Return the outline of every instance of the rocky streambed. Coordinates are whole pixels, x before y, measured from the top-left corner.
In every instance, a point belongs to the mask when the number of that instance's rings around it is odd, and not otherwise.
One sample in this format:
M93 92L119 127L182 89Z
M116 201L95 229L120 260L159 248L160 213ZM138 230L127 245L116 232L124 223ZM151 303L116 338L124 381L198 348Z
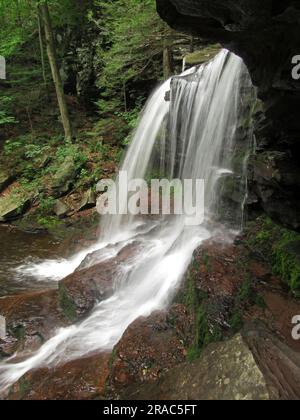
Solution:
M263 240L268 239L269 248L275 247L279 228L268 220L260 218L250 224L245 233L232 244L225 243L221 237L205 243L195 251L193 260L173 303L166 310L153 313L150 317L137 319L126 331L112 352L93 353L77 360L59 363L54 366L38 368L28 372L1 397L8 399L118 399L300 399L300 342L292 334L294 326L291 321L300 311L300 305L296 289L292 289L287 277L275 273L274 262L269 256ZM90 266L90 255L76 272L58 283L58 288L24 293L0 298L0 313L7 318L8 334L5 340L0 341L0 353L3 361L17 352L16 363L42 346L44 342L53 336L58 327L64 327L85 319L91 312L96 303L110 297L114 290L115 269L125 264L137 251L140 244L134 243L108 261Z

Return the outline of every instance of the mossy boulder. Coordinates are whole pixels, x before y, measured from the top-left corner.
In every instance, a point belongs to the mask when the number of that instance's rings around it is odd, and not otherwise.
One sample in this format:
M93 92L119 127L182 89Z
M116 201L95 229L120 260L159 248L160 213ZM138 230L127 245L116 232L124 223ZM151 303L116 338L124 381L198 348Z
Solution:
M4 196L0 197L0 221L3 222L14 220L22 216L27 209L29 208L34 196L33 192L29 192L25 194L19 194L21 195L11 193L11 194Z
M77 169L75 161L72 156L68 156L65 160L63 164L59 167L53 178L52 185L51 187L53 196L57 198L61 197L69 192L76 178L77 174Z

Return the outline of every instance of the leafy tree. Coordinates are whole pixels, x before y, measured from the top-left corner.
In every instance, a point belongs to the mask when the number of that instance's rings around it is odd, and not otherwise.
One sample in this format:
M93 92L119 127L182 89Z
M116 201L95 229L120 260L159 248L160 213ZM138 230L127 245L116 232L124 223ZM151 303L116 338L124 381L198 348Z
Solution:
M100 110L106 112L110 110L108 104L112 110L121 107L127 111L128 85L138 80L160 80L163 76L163 63L164 51L170 47L177 36L158 16L156 12L156 0L95 0L95 13L90 13L89 18L95 24L103 38L98 54L102 60L103 69L97 80L98 87L101 91ZM170 54L164 54L171 66ZM170 67L168 74L172 71Z

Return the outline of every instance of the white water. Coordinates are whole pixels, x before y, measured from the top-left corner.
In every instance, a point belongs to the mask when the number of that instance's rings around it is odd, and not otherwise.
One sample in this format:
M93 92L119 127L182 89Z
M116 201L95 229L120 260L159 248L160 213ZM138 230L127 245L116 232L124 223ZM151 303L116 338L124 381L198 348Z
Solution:
M125 263L120 265L115 280L115 292L112 297L96 306L91 316L81 323L61 330L30 358L18 364L5 363L0 366L0 390L4 390L30 370L42 366L51 366L81 357L95 351L111 350L120 339L128 326L138 317L150 315L153 311L164 308L170 303L191 260L193 252L202 242L215 234L213 221L219 205L218 184L220 179L233 173L232 157L236 141L236 133L241 106L241 83L245 78L246 71L241 59L223 50L213 61L197 70L190 71L172 81L172 103L165 102L165 93L170 87L170 80L157 89L148 102L125 159L122 169L127 171L129 179L146 177L157 170L163 176L185 178L203 178L206 182L206 223L197 227L187 227L183 216L144 220L119 216L107 217L102 224L102 237L96 246L84 251L68 261L49 261L33 267L22 267L38 277L59 279L73 272L87 255L95 249L103 249L102 260L113 258L121 248L136 240L141 244L138 251ZM237 207L237 224L231 228L240 227L241 203ZM224 237L231 234L223 227Z

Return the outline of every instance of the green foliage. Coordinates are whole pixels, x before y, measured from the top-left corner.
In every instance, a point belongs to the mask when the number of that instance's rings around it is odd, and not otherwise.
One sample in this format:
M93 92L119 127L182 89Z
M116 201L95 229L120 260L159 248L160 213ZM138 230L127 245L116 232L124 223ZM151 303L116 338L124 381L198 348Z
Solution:
M55 203L55 199L52 197L45 197L43 194L40 198L39 213L41 213L43 215L51 215L53 212L54 207Z
M101 10L101 15L90 12L89 19L99 28L103 38L98 54L102 62L102 68L97 80L97 84L101 90L101 97L98 103L100 112L105 114L120 110L127 112L127 102L131 100L130 83L137 80L159 80L163 76L162 60L164 40L172 32L161 20L156 12L156 0L95 0L96 11Z
M25 157L28 159L36 159L41 157L50 152L50 147L48 146L42 146L35 144L27 144L29 145L25 145Z
M193 265L190 269L185 290L182 301L192 314L195 321L193 345L188 349L188 353L187 357L190 362L198 358L204 349L211 343L222 340L223 336L220 326L216 322L211 322L209 313L214 312L214 308L207 304L208 294L195 287L195 281L194 276L198 269L198 266L195 266L195 259Z
M11 106L14 100L14 98L13 97L5 96L0 96L0 126L5 125L12 124L16 124L17 122L15 118L16 117L11 116Z
M279 275L288 286L291 291L296 297L300 297L300 234L285 228L275 223L269 218L261 218L260 223L260 229L254 236L250 234L249 245L257 251L255 252L259 252L269 261L273 268L274 274Z

